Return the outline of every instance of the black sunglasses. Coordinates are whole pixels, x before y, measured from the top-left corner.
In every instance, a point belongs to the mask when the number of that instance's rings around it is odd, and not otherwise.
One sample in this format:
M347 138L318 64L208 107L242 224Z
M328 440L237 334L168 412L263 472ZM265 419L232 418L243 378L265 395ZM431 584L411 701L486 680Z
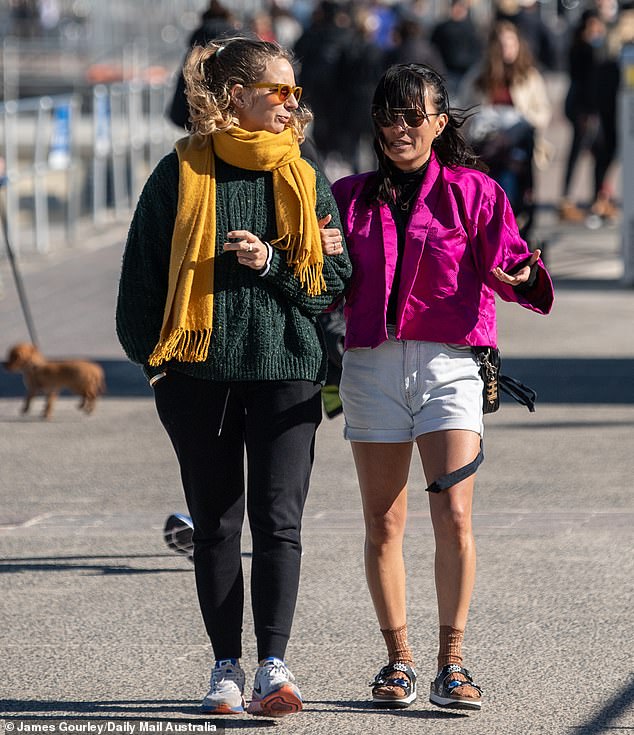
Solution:
M376 123L380 127L390 127L404 123L404 127L415 128L419 127L432 116L441 114L439 113L428 113L416 107L410 108L397 108L387 109L376 107L372 110L372 115Z

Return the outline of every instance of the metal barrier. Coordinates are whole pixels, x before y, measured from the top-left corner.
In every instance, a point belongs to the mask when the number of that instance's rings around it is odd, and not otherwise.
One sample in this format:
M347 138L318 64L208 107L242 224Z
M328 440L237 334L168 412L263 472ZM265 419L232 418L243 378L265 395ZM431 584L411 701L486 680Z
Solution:
M0 103L0 138L6 178L3 190L6 201L7 230L15 253L34 252L44 254L64 244L74 245L79 219L88 218L95 226L129 217L147 175L159 158L170 150L181 132L165 119L165 111L172 89L171 83L131 82L108 85L96 85L88 99L76 94L24 99Z
M181 132L165 119L165 111L172 89L172 85L138 82L109 85L98 85L93 89L92 112L93 137L92 154L92 216L95 223L102 222L109 209L113 208L116 217L127 216L137 200L144 182L155 163L172 148L174 142Z
M32 244L39 253L47 253L50 248L50 216L49 207L52 192L62 195L60 200L65 203L66 216L65 220L67 236L71 238L73 227L77 217L76 182L78 162L72 131L79 109L80 99L74 95L56 97L45 97L0 103L0 118L2 122L2 145L6 181L5 185L7 229L15 251L19 252L29 229L33 233ZM54 172L56 181L54 185L50 177Z

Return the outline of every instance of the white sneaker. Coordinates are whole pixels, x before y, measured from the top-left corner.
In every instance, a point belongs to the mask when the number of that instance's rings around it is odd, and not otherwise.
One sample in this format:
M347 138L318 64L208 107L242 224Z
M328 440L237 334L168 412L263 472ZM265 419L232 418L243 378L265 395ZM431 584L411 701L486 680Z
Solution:
M231 714L244 712L245 704L244 693L245 675L239 663L236 659L217 660L211 673L210 682L210 689L203 701L201 707L203 712L213 714Z
M260 716L279 717L299 712L303 706L301 694L295 682L295 678L283 661L272 657L264 660L262 664L256 671L251 701L247 709L247 713Z
M190 561L193 561L193 524L190 517L179 513L175 513L170 515L166 520L163 533L165 541L169 548L180 554L186 555Z

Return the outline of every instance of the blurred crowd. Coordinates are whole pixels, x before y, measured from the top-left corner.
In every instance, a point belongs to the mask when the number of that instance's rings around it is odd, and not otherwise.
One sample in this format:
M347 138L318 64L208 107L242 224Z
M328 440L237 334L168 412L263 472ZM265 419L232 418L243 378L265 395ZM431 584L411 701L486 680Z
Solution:
M432 66L444 76L455 106L474 111L465 132L503 186L528 234L532 220L534 167L547 167L554 151L547 129L556 110L549 99L544 75L554 71L564 75L568 86L561 111L570 123L570 147L559 154L565 157L559 212L561 220L598 226L617 217L612 170L617 154L617 98L620 82L620 59L623 46L634 41L634 5L612 0L558 0L556 9L533 0L494 0L485 7L481 0L447 0L443 5L426 0L394 3L387 0L264 0L261 10L234 12L235 0L210 0L189 40L190 47L218 37L249 33L294 50L305 101L315 114L310 134L327 175L333 180L348 173L366 170L374 165L370 110L372 92L380 75L390 64L414 61ZM52 28L60 19L60 0L9 0L16 33L26 35ZM593 166L592 201L580 203L571 198L581 157L590 157ZM181 77L170 116L177 125L184 126L188 121Z
M58 0L7 0L10 17L10 32L17 37L26 38L35 38L47 35L58 27L62 18L61 10Z
M619 5L618 0L589 0L589 5L560 4L557 15L544 17L537 0L498 0L485 23L468 0L448 0L444 15L431 17L427 2L387 3L377 0L353 0L349 3L324 0L316 4L272 2L267 9L247 19L235 15L217 0L211 0L189 42L194 45L219 36L248 32L293 49L297 58L299 83L304 87L304 99L316 115L310 134L330 179L374 167L370 110L372 93L378 78L390 64L414 61L432 66L446 78L454 106L473 111L465 133L511 199L524 235L530 237L534 206L533 193L534 167L547 167L555 151L547 135L554 112L544 77L550 71L563 72L569 81L563 111L571 126L571 141L565 157L559 214L562 220L598 226L618 216L611 173L616 156L618 139L616 102L620 81L620 57L623 46L634 41L634 6ZM570 194L579 158L584 154L591 156L593 169L592 202L572 202ZM186 108L172 117L177 124L187 124Z

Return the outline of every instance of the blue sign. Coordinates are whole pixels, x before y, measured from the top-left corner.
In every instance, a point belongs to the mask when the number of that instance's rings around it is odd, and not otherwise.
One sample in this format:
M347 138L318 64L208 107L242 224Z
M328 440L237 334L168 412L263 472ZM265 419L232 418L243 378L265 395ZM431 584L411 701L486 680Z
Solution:
M67 103L56 107L53 112L53 125L50 149L48 158L49 166L53 169L58 170L68 168L71 161L71 105Z

